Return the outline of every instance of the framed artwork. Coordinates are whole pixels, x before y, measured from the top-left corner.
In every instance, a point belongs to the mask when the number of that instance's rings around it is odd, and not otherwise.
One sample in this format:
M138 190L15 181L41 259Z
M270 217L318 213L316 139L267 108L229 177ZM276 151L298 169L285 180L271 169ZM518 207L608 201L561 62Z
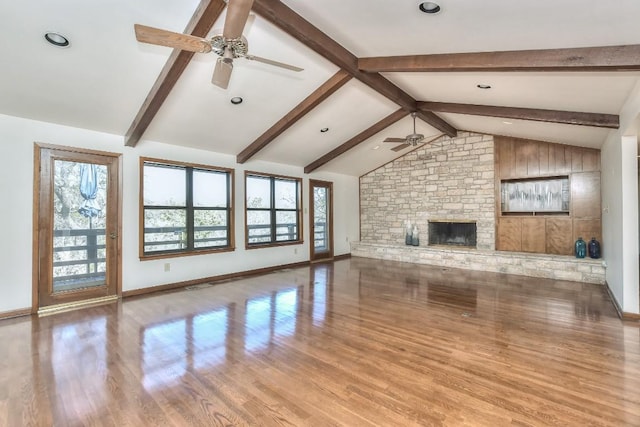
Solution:
M568 177L558 177L560 178L515 180L502 181L501 186L501 208L502 212L544 213L569 212L570 194L569 181Z

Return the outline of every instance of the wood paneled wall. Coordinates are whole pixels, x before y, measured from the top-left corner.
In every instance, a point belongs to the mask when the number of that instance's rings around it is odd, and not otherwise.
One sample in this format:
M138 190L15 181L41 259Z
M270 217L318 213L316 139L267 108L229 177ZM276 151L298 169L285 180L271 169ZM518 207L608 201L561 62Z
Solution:
M601 240L600 150L538 141L496 136L495 141L496 216L496 250L572 255L575 241L579 236L587 241L592 237ZM500 207L501 181L507 179L520 179L553 177L568 176L571 188L570 211L569 215L503 216Z

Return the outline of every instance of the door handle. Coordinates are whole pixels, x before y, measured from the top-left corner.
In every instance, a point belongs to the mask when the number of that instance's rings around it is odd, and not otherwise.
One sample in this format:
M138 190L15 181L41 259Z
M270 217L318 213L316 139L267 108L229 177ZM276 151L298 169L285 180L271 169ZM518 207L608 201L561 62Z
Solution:
M109 234L109 237L112 239L116 239L117 237L117 233L113 232Z

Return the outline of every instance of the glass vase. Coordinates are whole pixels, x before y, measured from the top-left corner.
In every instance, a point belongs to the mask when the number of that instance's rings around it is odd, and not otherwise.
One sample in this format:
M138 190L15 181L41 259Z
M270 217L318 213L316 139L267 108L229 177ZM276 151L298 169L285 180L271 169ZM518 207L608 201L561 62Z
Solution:
M408 245L412 245L412 229L410 220L406 220L405 223L405 244Z
M576 259L577 258L585 258L586 256L587 249L587 245L585 241L580 236L576 241L574 246Z
M601 253L600 244L596 239L595 237L592 237L591 240L588 245L588 249L589 257L595 259L597 259L601 257Z
M419 246L419 231L417 226L414 226L412 230L412 232L411 245L415 246Z

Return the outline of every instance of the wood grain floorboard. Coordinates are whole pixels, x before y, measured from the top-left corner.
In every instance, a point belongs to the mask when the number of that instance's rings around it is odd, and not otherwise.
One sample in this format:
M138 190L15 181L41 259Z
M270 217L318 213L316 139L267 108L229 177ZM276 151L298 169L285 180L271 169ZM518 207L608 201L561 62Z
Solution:
M8 425L8 408L9 410L8 404L6 400L0 400L0 425Z
M0 413L0 426L419 426L640 426L640 324L620 321L605 289L599 286L350 257L331 264L314 264L192 289L183 289L129 298L121 302L42 317L0 320Z

